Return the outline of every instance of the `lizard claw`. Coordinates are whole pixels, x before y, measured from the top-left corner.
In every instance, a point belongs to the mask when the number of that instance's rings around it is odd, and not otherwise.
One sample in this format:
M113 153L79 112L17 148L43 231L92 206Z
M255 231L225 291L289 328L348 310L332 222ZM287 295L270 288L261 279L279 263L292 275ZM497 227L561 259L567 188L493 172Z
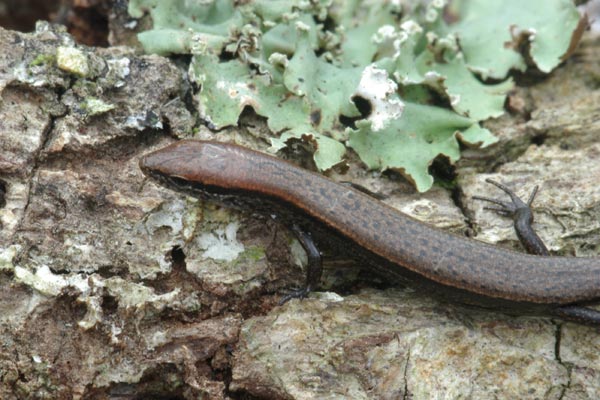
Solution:
M506 186L489 178L485 181L492 184L508 194L511 200L510 202L482 196L473 196L473 200L479 200L488 202L493 204L496 206L490 206L484 207L484 209L494 211L506 216L513 217L516 215L519 210L529 209L538 191L539 187L535 186L526 203L520 198L510 189Z

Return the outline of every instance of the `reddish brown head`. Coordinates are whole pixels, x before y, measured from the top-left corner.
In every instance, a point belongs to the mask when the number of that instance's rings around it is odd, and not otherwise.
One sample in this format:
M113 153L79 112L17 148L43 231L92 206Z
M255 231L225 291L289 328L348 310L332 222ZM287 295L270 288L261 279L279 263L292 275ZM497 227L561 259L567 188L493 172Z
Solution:
M227 158L228 148L226 145L209 142L190 140L182 140L163 148L148 154L142 157L139 164L142 171L149 177L161 180L161 177L179 178L188 181L195 181L208 183L216 177L210 178L217 173L226 167L226 163L232 158Z
M201 197L229 194L237 191L250 189L248 178L255 163L253 159L258 158L271 157L236 145L213 142L192 140L182 140L142 157L139 165L144 174L169 188L184 192Z

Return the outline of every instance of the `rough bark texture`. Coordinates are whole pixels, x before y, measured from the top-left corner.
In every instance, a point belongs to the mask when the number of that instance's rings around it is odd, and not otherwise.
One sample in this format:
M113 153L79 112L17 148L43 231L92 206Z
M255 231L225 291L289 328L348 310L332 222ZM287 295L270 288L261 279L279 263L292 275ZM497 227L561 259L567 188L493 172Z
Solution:
M189 87L180 69L166 58L137 55L128 48L93 49L76 46L62 30L42 24L30 35L0 29L0 334L4 348L0 359L0 399L187 398L361 399L498 398L591 399L600 397L599 369L600 337L596 329L540 318L517 318L484 310L440 303L409 288L385 288L385 281L353 268L330 268L323 285L345 296L323 291L306 300L276 306L281 290L302 282L300 245L278 224L204 204L155 186L144 179L136 164L140 155L199 129L196 137L229 140L264 149L265 125L253 115L245 116L240 127L212 134L194 118L194 105L187 102ZM387 201L404 212L448 230L515 246L510 222L482 212L482 204L471 203L470 195L495 193L483 180L491 176L527 194L536 183L542 186L536 202L539 232L554 251L581 256L598 255L600 208L599 134L598 45L589 39L572 59L550 76L514 93L509 104L513 112L488 125L502 140L487 151L468 150L457 167L459 187L454 194L440 188L419 196L405 183L367 173L352 159L348 171L332 171L332 178L353 181L388 196ZM60 47L75 48L86 61L86 74L56 59ZM474 216L477 227L465 223Z

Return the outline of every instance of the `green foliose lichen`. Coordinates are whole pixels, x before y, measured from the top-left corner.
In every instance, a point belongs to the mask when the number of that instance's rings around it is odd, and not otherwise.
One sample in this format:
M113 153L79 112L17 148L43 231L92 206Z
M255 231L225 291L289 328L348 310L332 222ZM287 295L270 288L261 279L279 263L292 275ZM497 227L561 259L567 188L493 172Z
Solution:
M257 0L246 2L219 0L201 2L145 0L130 0L129 11L135 18L149 12L154 28L140 34L139 39L147 51L162 54L175 53L192 54L190 77L201 86L197 96L200 116L216 129L236 124L243 109L248 106L265 119L274 136L272 140L273 149L280 149L293 140L301 140L313 147L316 165L324 170L342 161L347 146L351 146L370 168L396 170L404 174L421 191L427 190L434 182L427 169L436 156L443 155L454 161L459 158L459 142L472 146L486 146L496 141L491 133L479 125L480 121L501 115L506 95L514 84L506 77L511 69L523 69L530 58L541 71L548 72L560 62L570 45L580 17L570 0L543 0L495 2L480 0L455 0L449 7L444 0L423 1L341 0ZM496 83L485 82L491 76Z

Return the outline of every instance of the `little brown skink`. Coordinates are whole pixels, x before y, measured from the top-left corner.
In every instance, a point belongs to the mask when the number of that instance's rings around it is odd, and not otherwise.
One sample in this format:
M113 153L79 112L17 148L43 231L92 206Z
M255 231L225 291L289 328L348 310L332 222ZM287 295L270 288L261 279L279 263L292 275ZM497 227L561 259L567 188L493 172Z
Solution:
M236 145L190 140L183 140L144 156L139 164L145 174L170 188L237 207L242 206L267 215L276 214L285 223L302 232L310 232L319 240L350 244L344 248L369 263L379 273L404 280L414 281L437 294L464 302L524 313L546 313L585 323L600 324L600 313L583 305L600 301L600 258L584 258L540 256L519 253L441 231L416 220L358 190L274 157ZM308 279L310 285L320 278L320 269Z

